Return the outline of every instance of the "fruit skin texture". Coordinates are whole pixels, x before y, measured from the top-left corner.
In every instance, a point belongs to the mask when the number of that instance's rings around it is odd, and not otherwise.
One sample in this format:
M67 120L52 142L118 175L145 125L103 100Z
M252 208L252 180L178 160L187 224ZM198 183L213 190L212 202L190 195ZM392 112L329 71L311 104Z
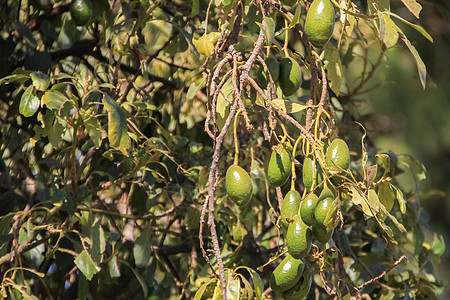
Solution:
M300 208L300 213L301 217L305 224L309 226L313 225L316 221L314 214L315 214L315 209L319 199L315 194L312 193L305 197L301 203Z
M277 82L279 78L280 69L278 61L273 57L272 58L271 56L266 58L264 62L265 62L270 73L273 81ZM257 77L259 85L264 89L267 85L268 81L268 77L265 72L263 67L261 66L258 70Z
M302 275L299 280L296 284L295 286L288 290L283 292L282 295L284 300L301 300L305 298L309 292L311 287L312 281L312 271L313 271L310 267L309 269L305 269Z
M346 170L349 168L350 158L349 149L346 142L339 138L335 138L331 144L328 148L325 155L325 160L326 164L331 170L338 171L342 169Z
M77 26L82 26L87 24L90 20L92 16L93 12L93 8L92 4L90 0L74 0L71 2L70 9L70 13L73 20Z
M250 177L246 171L242 168L235 164L232 164L228 169L226 175L226 188L229 196L232 201L236 204L240 206L245 206L250 200L252 196L253 192L253 186Z
M289 96L295 93L299 88L302 82L302 77L301 70L298 64L294 58L286 57L281 60L280 65L279 84L282 91L285 96Z
M302 274L304 270L305 265L303 260L294 258L289 254L277 267L273 272L270 278L270 285L272 289L275 293L285 291L295 286Z
M293 257L297 259L304 257L310 251L311 245L311 235L312 233L310 227L304 223L300 215L297 215L293 217L294 222L290 223L287 232L286 237L286 241L288 249L289 254Z
M295 190L291 190L285 195L281 211L281 222L282 226L286 229L288 229L289 224L286 220L286 218L292 218L295 214L296 216L296 211L299 207L299 204L301 200L301 196L299 192Z
M337 213L338 208L337 204L337 200L333 197L326 197L319 201L315 209L315 218L319 224L332 229L336 227L339 221Z
M334 231L334 229L328 228L320 224L316 223L317 224L313 224L311 228L313 234L319 242L324 243L324 244L328 242L332 235Z
M305 30L308 36L311 43L316 47L321 47L328 42L332 35L334 28L335 18L333 5L330 0L314 0L309 9L307 13L305 24Z
M312 158L308 156L304 158L303 167L303 171L302 175L304 186L308 189L306 190L310 190L313 182L313 177L314 167L316 171L315 183L315 186L321 183L323 179L322 170L318 162L312 159Z
M277 153L276 149L273 150L269 161L267 175L270 186L277 187L283 185L289 177L291 173L291 160L289 152L282 146L278 149L281 149L280 154Z

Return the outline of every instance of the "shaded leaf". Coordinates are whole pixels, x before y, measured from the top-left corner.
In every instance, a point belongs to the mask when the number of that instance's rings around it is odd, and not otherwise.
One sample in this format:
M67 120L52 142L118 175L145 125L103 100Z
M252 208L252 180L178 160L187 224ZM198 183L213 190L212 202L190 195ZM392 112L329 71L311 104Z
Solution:
M107 95L103 95L102 102L108 112L108 137L111 147L121 151L124 155L128 155L128 149L130 148L131 144L130 138L127 131L127 124L125 111L114 101Z
M97 217L94 222L92 226L91 235L92 245L91 249L91 253L93 260L97 263L101 263L102 261L102 254L104 253L106 246L106 242L104 232L102 227L100 223L100 218Z
M93 275L94 275L100 271L101 269L92 259L86 251L87 250L83 250L75 259L74 262L77 266L80 271L84 274L89 281L92 279Z
M22 96L20 102L19 108L19 112L24 116L26 117L30 117L34 115L39 108L40 106L40 99L32 93L33 91L33 86L30 85L25 91Z
M302 7L301 5L297 5L297 6L294 16L291 21L290 26L289 24L289 28L292 28L296 26L296 25L299 21L301 13Z
M151 255L152 248L151 247L151 240L152 232L149 228L143 231L142 231L140 235L136 240L135 247L134 245L133 251L135 262L135 264L139 267L144 267L148 265Z

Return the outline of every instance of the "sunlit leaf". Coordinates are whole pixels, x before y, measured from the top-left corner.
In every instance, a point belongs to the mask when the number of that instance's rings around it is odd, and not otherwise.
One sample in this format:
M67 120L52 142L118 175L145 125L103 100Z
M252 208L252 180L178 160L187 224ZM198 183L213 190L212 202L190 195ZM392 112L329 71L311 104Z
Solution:
M33 72L29 75L31 76L33 86L39 91L43 91L47 90L51 83L50 81L50 77L46 74L39 72Z
M405 35L401 31L401 38L405 43L408 48L412 54L415 60L419 75L419 76L423 89L425 89L426 85L426 76L427 74L426 67L419 54L415 47L412 45Z
M289 26L289 28L292 28L296 26L296 25L299 21L300 15L301 15L302 7L301 5L297 5L295 13L293 18L292 18L291 22Z
M239 266L241 267L236 268L235 272L236 271L239 269L244 269L248 271L251 277L253 283L255 294L256 299L259 300L261 299L263 291L264 291L264 286L261 278L258 273L254 270L248 267L244 266Z
M204 86L206 77L204 77L200 80L198 80L192 83L189 88L186 94L186 99L190 99L194 98L197 92L201 90Z
M120 277L121 275L120 269L117 260L117 256L115 255L113 255L111 259L108 263L109 267L109 273L110 277L115 278Z
M264 15L264 19L266 24L266 29L268 30L265 30L262 24L258 22L257 24L263 32L265 36L266 40L266 45L271 45L273 41L275 34L275 23L273 19L273 18L265 16Z
M32 93L33 91L33 86L29 86L24 92L21 98L19 107L19 111L22 115L26 117L30 117L34 115L39 108L40 106L40 99Z
M383 12L383 14L387 14L392 16L400 20L406 24L410 26L416 30L420 33L431 42L433 42L433 39L429 33L422 27L416 24L414 24L408 21L396 14L391 12Z
M380 18L380 35L382 40L388 49L392 47L397 43L399 36L397 28L397 25L393 22L391 18L385 14L382 14Z
M47 90L43 96L42 97L42 104L46 105L49 109L52 109L59 110L62 108L66 101L70 100L63 94L58 91L51 90Z
M399 188L393 185L390 186L395 190L396 194L397 201L398 201L401 213L404 214L406 211L406 202L404 198L403 193Z
M125 155L127 155L131 144L130 138L127 131L127 124L125 112L120 106L107 95L103 95L102 102L108 112L108 137L111 147L121 151Z
M323 56L325 63L325 68L327 72L327 78L329 82L329 86L336 95L339 95L343 80L343 70L339 52L332 43L327 43Z
M443 237L442 234L435 234L435 238L432 246L432 250L435 255L441 256L445 253L446 245L445 247L445 242Z
M275 106L276 107L287 113L296 113L302 111L306 109L311 106L292 102L288 100L278 99L271 100Z
M101 269L92 259L88 253L84 250L75 258L74 262L77 266L80 271L84 274L89 281L92 279L93 275L94 275L100 271Z
M418 3L415 1L417 0L401 0L403 3L416 18L419 18L420 10L421 12L422 6Z

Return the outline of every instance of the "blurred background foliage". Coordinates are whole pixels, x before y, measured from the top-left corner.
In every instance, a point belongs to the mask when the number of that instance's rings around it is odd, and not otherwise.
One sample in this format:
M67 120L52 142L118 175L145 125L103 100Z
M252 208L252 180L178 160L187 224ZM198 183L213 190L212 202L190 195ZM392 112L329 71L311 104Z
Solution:
M406 48L395 47L388 50L386 60L377 71L372 80L373 87L381 82L383 86L359 97L363 102L364 109L367 114L373 116L366 129L371 132L377 146L383 151L391 150L397 154L408 153L420 160L425 166L427 170L427 179L419 183L421 205L428 214L433 229L443 234L447 245L446 250L439 272L450 286L450 270L447 266L450 262L450 103L450 2L445 0L438 1L421 1L423 8L421 15L421 22L434 39L434 43L431 43L418 33L399 24L414 44L423 59L428 71L427 89L423 90L420 84L414 60ZM408 13L402 15L400 9L399 14L408 19ZM446 294L450 300L450 290Z

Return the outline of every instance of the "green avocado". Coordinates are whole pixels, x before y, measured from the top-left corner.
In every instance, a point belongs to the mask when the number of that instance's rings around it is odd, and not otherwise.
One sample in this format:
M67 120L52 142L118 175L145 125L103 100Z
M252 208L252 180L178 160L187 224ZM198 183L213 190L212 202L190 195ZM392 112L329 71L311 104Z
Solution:
M278 150L281 152L277 153L276 149L273 150L270 158L268 166L267 173L268 180L270 185L274 187L282 186L287 180L291 174L291 158L289 153L283 146L279 146Z
M280 64L279 85L282 91L285 96L289 96L293 94L298 90L301 85L302 81L302 75L301 70L296 60L290 57L286 57L281 60Z
M295 215L298 210L301 199L301 196L298 191L294 190L290 190L285 196L281 210L281 222L282 226L286 229L288 229L289 224L286 219L287 218L291 218Z
M316 47L321 47L328 42L332 35L334 29L335 17L334 9L333 5L330 0L314 0L309 9L307 13L305 24L305 30L308 36L311 43Z
M73 20L77 26L82 26L87 24L90 20L92 16L93 12L93 8L92 4L90 0L72 0L71 4L70 5L70 13Z
M279 78L280 69L278 61L273 57L271 56L265 59L265 63L271 75L273 82L277 82ZM264 89L267 85L268 81L268 77L264 70L265 69L261 66L260 66L257 73L257 77L259 85Z
M313 225L316 221L314 214L315 214L315 209L319 199L313 192L306 197L302 200L300 207L300 214L305 224L309 226Z
M272 289L275 293L283 292L295 286L302 274L305 266L305 263L300 259L296 259L290 255L287 255L284 259L277 267L273 272L270 278L269 282Z
M297 259L302 258L309 253L311 246L311 230L309 226L304 223L300 215L297 215L293 217L294 222L290 223L287 232L286 237L286 241L288 249L289 254L293 257Z
M237 165L233 163L228 169L226 173L226 188L228 195L232 201L236 204L240 206L244 206L249 203L253 193L253 186L249 175L244 169Z
M350 160L349 148L345 142L341 138L337 138L332 141L326 152L325 157L326 164L331 170L336 171L342 170L340 169L346 170L349 168Z

